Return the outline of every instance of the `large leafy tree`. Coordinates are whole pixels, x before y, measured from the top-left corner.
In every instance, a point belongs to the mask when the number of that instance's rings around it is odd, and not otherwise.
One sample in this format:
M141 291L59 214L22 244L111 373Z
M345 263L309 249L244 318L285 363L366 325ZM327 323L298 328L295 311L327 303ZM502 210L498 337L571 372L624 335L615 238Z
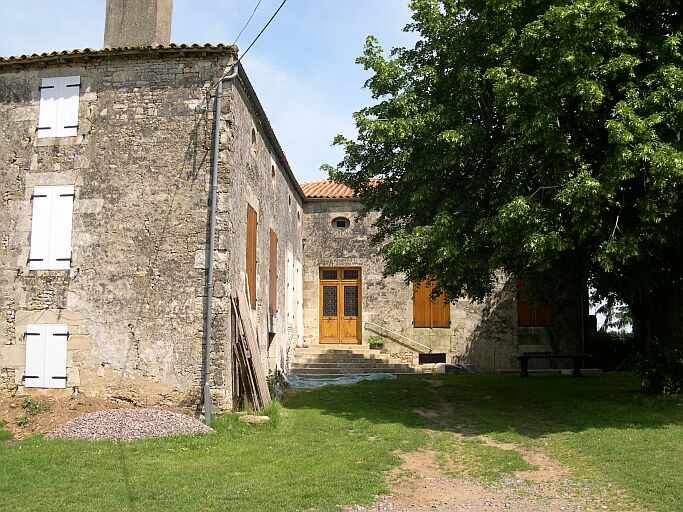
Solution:
M679 0L413 0L413 21L407 28L420 36L414 47L394 49L388 57L372 36L359 60L373 74L366 84L377 102L355 114L359 134L357 140L335 139L345 150L345 158L330 175L357 191L367 211L380 211L375 240L385 257L387 273L404 272L411 281L431 276L450 297L485 298L499 269L523 277L536 296L551 295L571 282L589 282L601 297L619 298L629 304L642 339L680 343L683 281L683 14Z

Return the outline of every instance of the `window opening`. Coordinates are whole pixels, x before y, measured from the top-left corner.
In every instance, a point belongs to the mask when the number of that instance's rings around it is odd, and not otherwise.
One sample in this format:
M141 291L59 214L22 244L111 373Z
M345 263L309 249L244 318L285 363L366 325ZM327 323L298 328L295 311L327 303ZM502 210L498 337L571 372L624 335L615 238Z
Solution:
M80 84L80 76L68 76L66 77L59 77L43 78L41 82L40 91L39 117L37 131L37 138L77 136Z
M277 282L278 278L277 267L277 251L278 239L275 231L271 229L270 232L270 256L269 267L270 265L269 274L269 291L270 313L272 317L277 311Z
M525 288L525 284L521 281L517 282L517 300L518 326L523 327L544 327L553 325L554 321L552 307L550 304L535 305L530 297L524 295L519 291Z
M249 205L247 205L247 233L246 256L246 266L247 276L248 294L250 301L251 308L256 310L256 251L257 229L257 212Z
M413 283L413 323L415 328L446 328L450 327L450 303L446 301L443 293L432 300L432 294L434 287L430 282L422 282L420 283Z
M30 252L28 263L30 270L70 270L72 257L71 244L74 191L74 186L40 186L34 188L32 199L32 208Z
M346 280L357 280L359 275L359 271L356 269L344 269L343 274L343 279Z
M350 223L349 219L348 219L344 217L336 217L332 222L333 227L340 229L344 229L349 227Z
M418 364L423 364L446 363L446 353L431 353L427 354L418 354Z
M336 280L338 276L337 270L333 269L324 269L321 271L322 277L320 277L324 280Z

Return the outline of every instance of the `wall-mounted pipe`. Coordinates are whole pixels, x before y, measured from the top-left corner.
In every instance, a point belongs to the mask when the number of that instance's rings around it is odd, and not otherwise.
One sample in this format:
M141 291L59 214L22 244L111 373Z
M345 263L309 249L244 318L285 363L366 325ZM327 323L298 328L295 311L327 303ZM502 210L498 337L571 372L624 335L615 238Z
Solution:
M216 88L212 156L211 181L211 188L209 238L207 262L206 303L204 324L203 371L204 376L203 389L203 399L205 423L210 426L211 420L211 403L209 378L210 370L210 351L212 320L213 272L214 254L214 244L216 220L219 151L223 82L227 80L231 80L237 76L240 63L236 62L232 67L230 72L219 79Z

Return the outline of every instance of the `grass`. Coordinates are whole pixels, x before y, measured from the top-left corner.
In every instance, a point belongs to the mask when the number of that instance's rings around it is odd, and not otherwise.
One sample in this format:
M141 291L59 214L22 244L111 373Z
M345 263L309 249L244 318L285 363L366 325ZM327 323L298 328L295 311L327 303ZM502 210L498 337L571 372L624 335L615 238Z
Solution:
M679 398L661 398L639 394L637 381L628 374L575 378L547 377L526 379L479 376L474 379L449 378L443 388L446 399L459 406L470 424L477 432L501 442L513 442L521 445L543 447L550 454L574 469L577 476L604 485L624 490L628 496L645 508L664 511L683 510L683 401Z
M436 389L429 385L430 378L408 377L394 381L372 382L295 394L282 405L275 404L267 411L273 422L263 427L239 423L236 415L228 415L215 422L216 435L168 438L127 443L47 441L36 435L21 442L0 442L0 492L5 510L71 511L114 510L130 511L297 510L333 511L341 504L368 504L376 494L386 491L384 474L401 463L397 451L413 451L430 445L450 467L463 468L470 474L493 480L511 472L533 469L516 451L499 449L483 443L479 435L522 446L543 447L550 456L561 459L584 479L622 490L649 510L683 510L683 406L680 400L651 398L638 395L636 380L629 376L613 375L581 379L468 376L440 376L444 384ZM439 409L435 389L451 402L461 418L450 423L442 421L427 431L426 420L412 411L416 408ZM450 436L448 431L465 432L465 437Z
M504 476L523 471L535 470L537 467L527 462L518 451L498 448L487 444L479 438L462 438L451 436L442 435L436 437L432 446L441 454L440 465L447 475L457 477L466 475L491 480L497 480Z
M264 427L238 423L236 415L229 415L215 422L216 434L202 437L181 437L115 444L110 442L47 441L39 437L29 438L18 444L0 443L0 494L3 504L1 508L15 512L33 510L85 511L100 510L141 511L251 510L336 510L339 503L370 503L375 495L385 490L383 473L399 464L398 450L415 450L425 445L424 421L410 410L432 398L426 382L394 381L390 387L378 382L350 388L330 388L293 397L285 407L273 405L267 412L274 420ZM324 408L342 406L345 412L326 415Z
M6 421L4 420L0 420L0 441L6 441L12 439L13 436L11 432L5 429L6 425Z

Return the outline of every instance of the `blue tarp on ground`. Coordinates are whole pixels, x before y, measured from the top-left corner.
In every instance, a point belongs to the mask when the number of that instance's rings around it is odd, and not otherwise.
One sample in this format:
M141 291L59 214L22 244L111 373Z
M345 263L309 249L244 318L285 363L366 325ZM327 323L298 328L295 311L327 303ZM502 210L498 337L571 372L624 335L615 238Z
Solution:
M290 374L287 379L289 386L294 389L311 389L320 388L329 385L350 385L365 380L375 381L380 380L392 380L397 378L395 375L387 373L375 373L373 374L350 374L337 377L326 377L304 376L294 374Z

